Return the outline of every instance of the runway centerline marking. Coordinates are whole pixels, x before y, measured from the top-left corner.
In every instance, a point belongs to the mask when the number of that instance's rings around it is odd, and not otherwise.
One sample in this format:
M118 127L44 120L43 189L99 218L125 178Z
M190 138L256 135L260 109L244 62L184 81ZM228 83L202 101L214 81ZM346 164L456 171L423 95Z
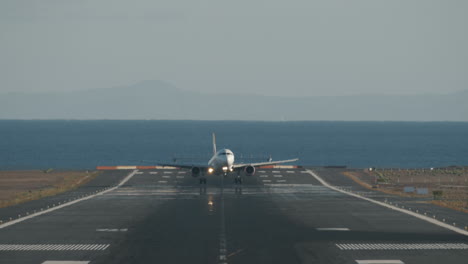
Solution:
M130 174L126 176L123 180L119 182L119 184L113 187L95 194L91 195L71 201L39 212L35 213L7 222L3 224L0 224L0 229L10 226L35 217L38 216L72 205L78 203L82 201L88 200L98 196L115 190L120 187L133 177L136 173L137 175L138 170L133 170Z
M261 175L258 177L264 178L268 177L268 175Z
M357 260L355 261L359 264L403 264L405 263L400 260Z
M97 232L127 232L128 230L127 228L123 228L119 229L113 228L115 229L96 229Z
M350 231L350 229L348 228L316 228L317 231Z
M468 236L468 231L464 230L448 224L444 223L432 218L419 214L415 212L404 209L375 200L357 194L342 190L329 184L324 180L312 171L307 169L306 172L313 176L317 180L323 185L328 188L347 195L355 197L360 199L365 200L378 205L413 216L422 220L455 232L463 235Z
M44 264L87 264L91 261L68 261L62 260L64 261L60 260L59 261L55 260L48 260L41 263Z
M161 177L163 178L171 178L171 176L165 176L167 175L163 176Z

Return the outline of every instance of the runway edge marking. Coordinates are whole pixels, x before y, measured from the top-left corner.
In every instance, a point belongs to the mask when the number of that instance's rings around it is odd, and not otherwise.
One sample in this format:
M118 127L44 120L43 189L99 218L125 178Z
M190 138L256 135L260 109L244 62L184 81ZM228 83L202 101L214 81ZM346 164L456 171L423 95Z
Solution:
M31 214L27 216L16 219L5 223L0 225L0 229L10 226L35 217L69 206L79 202L87 200L114 190L118 188L124 184L138 172L138 170L133 170L130 174L125 177L119 184L113 187L103 191L72 201L65 203L62 204L55 207Z
M400 208L375 200L352 193L342 190L327 183L327 182L310 170L306 170L306 172L313 176L317 180L324 186L341 193L374 203L375 204L407 214L436 225L463 235L468 236L468 231L463 230L445 223L439 221L435 219L407 210Z

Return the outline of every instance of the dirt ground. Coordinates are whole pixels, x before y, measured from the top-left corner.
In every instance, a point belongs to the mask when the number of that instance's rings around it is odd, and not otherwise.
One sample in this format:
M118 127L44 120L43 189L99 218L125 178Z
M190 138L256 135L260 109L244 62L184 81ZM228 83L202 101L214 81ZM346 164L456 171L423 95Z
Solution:
M32 170L30 171L0 171L0 208L40 198L57 194L73 189L90 180L98 174L96 172L78 171L48 171Z
M387 193L410 197L432 197L432 203L462 211L468 212L468 167L449 167L447 168L419 169L374 169L356 170L344 172L344 174L364 187L378 190ZM418 194L417 190L423 191L427 188L427 194ZM414 191L409 190L414 189Z

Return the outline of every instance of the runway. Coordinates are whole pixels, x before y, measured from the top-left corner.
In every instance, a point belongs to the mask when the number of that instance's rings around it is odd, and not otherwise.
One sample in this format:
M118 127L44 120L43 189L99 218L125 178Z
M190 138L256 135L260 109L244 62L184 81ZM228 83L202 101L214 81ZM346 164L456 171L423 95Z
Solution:
M235 185L232 177L209 177L206 186L202 186L185 170L152 170L136 171L122 183L132 171L108 171L74 193L62 194L65 206L30 218L8 226L0 226L0 263L68 263L123 263L368 263L465 263L468 258L468 236L447 229L398 211L330 189L322 184L306 169L259 169L253 177L245 177L242 186ZM0 209L0 215L4 220L25 210L38 212L53 199L57 203L60 198L52 197L15 207ZM342 177L335 170L312 170L318 176L328 181ZM87 190L84 200L78 201L84 192L79 190Z

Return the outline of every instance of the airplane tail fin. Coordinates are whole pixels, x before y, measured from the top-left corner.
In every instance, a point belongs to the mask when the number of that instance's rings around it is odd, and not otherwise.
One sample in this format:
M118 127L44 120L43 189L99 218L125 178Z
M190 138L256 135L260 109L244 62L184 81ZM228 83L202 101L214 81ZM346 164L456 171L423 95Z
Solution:
M215 133L212 133L212 138L213 150L213 154L215 155L217 151L216 148L216 140Z

